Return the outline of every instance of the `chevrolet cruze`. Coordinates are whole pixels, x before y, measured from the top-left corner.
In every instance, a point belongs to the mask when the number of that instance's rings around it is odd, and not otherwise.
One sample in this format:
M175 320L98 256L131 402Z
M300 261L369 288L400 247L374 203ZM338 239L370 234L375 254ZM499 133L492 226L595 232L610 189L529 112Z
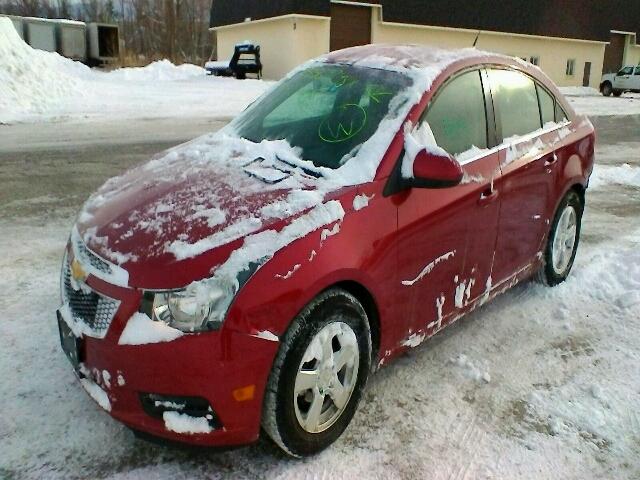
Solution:
M61 276L62 305L57 313L62 347L86 391L105 411L141 435L207 446L235 446L257 441L261 430L290 455L305 457L327 447L344 432L356 410L368 377L376 369L516 283L532 276L551 287L563 281L571 270L577 249L587 186L594 159L594 130L588 119L577 115L542 70L519 60L469 49L449 51L417 46L370 45L335 52L303 65L279 82L224 129L162 153L150 161L106 182L85 204L72 231L64 257Z

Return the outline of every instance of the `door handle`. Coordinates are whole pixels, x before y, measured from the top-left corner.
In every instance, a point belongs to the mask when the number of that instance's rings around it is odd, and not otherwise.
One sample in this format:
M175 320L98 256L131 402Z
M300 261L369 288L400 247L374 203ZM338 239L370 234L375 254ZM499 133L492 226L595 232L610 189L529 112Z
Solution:
M545 166L550 166L554 164L558 161L558 157L555 151L553 154L546 157L545 162Z
M483 192L478 200L478 205L485 206L490 204L496 201L499 195L499 191L489 188Z

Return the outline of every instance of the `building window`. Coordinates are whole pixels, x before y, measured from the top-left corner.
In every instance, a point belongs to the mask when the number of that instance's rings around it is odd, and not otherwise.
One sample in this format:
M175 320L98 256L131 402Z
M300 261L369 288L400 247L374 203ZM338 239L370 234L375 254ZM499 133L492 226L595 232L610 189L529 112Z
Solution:
M566 75L569 76L573 76L575 72L575 63L576 63L575 59L569 59L568 61L567 59L566 71Z
M537 66L539 66L540 62L540 58L537 56L532 56L529 58L529 62L534 65Z

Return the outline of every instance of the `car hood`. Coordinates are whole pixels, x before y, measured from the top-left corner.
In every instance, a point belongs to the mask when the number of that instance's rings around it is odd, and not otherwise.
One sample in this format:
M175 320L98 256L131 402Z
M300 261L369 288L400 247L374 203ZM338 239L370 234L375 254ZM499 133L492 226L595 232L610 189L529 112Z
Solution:
M147 288L173 288L210 275L211 270L228 258L231 252L241 245L244 237L268 228L280 228L300 213L322 203L327 195L327 189L319 188L322 183L321 172L299 159L296 152L284 141L266 141L257 144L246 140L220 135L210 135L163 153L144 164L106 182L85 204L78 218L77 231L84 244L97 255L125 269L129 274L129 286L143 286Z

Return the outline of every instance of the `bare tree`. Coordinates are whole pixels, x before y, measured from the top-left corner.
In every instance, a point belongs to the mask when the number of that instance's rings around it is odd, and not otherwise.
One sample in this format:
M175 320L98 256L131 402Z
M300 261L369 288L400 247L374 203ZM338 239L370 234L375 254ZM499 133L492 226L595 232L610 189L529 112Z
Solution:
M69 18L89 22L93 21L118 24L124 44L125 53L142 63L166 57L175 63L203 63L212 51L211 35L208 29L210 0L23 0L0 0L0 13L4 13L23 16L37 16L47 18Z

